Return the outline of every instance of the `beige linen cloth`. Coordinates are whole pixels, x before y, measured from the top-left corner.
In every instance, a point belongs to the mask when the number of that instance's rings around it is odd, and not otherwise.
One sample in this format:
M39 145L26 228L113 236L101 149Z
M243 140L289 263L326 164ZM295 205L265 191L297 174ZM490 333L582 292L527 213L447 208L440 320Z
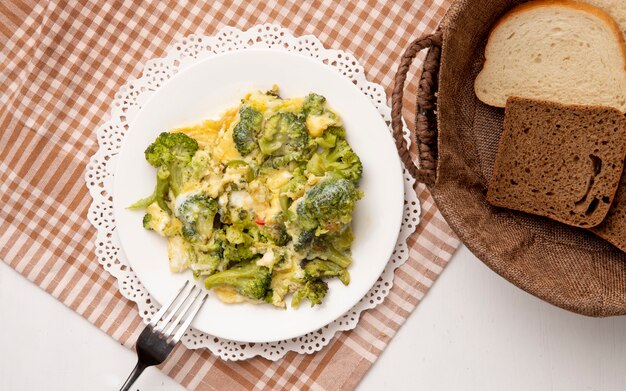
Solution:
M161 1L0 1L0 87L0 259L127 347L132 347L143 326L135 305L119 295L115 280L99 266L94 251L95 230L86 219L90 198L83 178L88 157L98 148L94 129L108 117L109 105L115 93L126 80L140 76L141 65L149 59L162 56L170 43L192 33L210 35L227 25L245 29L259 23L272 22L291 29L296 35L315 34L327 48L336 48L352 52L364 66L369 79L384 86L389 96L399 55L412 38L435 29L451 0L397 1L288 1L277 4L261 1L245 2L193 1L176 3ZM275 363L258 357L244 362L224 362L204 350L193 351L179 346L161 369L190 390L308 389L353 390L442 271L458 244L424 187L417 188L422 208L421 222L410 240L410 260L397 270L394 286L384 303L364 313L356 329L338 334L328 346L313 356L291 353ZM406 106L413 107L415 84L407 93Z

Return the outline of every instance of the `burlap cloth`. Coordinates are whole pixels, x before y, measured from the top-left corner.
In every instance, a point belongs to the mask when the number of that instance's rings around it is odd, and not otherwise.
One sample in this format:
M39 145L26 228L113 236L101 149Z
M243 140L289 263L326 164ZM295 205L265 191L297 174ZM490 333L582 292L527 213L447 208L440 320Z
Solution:
M486 189L491 176L503 123L504 110L488 106L477 99L473 89L474 79L483 66L486 39L492 26L502 14L524 0L458 0L450 8L438 32L412 42L403 56L394 91L394 129L398 129L399 116L397 110L401 96L405 66L419 50L432 47L426 59L418 97L417 124L416 135L420 141L419 150L422 164L419 170L413 169L414 175L427 184L447 221L467 247L497 273L526 291L548 302L571 311L591 316L626 315L626 254L585 229L575 228L542 217L490 206L486 200Z
M393 73L399 54L411 38L435 29L450 2L438 0L391 2L319 2L297 1L268 6L263 2L227 4L218 2L194 1L179 5L162 1L126 2L77 0L40 2L14 1L0 3L1 68L0 99L0 258L23 275L127 347L132 346L143 327L135 305L119 295L114 279L98 265L94 251L95 231L86 219L90 199L83 178L88 157L98 148L94 131L106 118L114 93L129 78L138 76L145 60L163 55L169 43L192 33L210 34L227 25L245 29L259 23L272 22L291 29L296 35L315 34L328 47L351 51L364 65L369 78L391 90ZM356 330L340 333L324 350L312 355L289 354L277 363L258 358L242 362L223 362L207 352L177 348L162 369L189 389L233 390L244 389L353 389L442 271L458 244L424 187L417 188L422 205L421 222L410 242L410 259L397 270L394 287L383 304L364 313ZM415 88L409 88L407 102L414 100Z

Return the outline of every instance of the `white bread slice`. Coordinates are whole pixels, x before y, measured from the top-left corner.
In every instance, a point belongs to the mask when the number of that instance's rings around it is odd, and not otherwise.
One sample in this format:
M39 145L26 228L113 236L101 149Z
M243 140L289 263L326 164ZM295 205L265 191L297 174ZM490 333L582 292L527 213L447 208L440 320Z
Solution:
M491 32L485 51L485 63L475 82L475 93L480 100L490 105L505 107L508 96L515 96L552 101L564 104L595 105L614 107L626 112L626 50L623 37L616 22L602 10L591 5L568 0L536 0L517 6L500 19Z
M618 24L625 38L626 38L626 0L581 0L602 9L610 15Z

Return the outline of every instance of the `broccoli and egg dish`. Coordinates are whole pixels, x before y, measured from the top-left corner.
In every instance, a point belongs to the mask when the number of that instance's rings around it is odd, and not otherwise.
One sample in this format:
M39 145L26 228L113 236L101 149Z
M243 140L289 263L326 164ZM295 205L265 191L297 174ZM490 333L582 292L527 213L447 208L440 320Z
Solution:
M340 117L330 109L323 96L312 93L302 98L282 99L275 88L267 92L254 91L245 96L239 106L229 109L217 120L206 120L194 125L161 133L145 152L145 158L156 170L156 186L152 195L133 204L131 209L146 209L142 226L168 239L168 256L172 273L189 270L224 302L268 303L284 308L289 297L294 308L307 299L311 305L321 304L328 290L327 279L337 278L347 286L351 278L347 269L352 262L350 249L353 238L351 223L355 204L363 196L357 185L362 174L362 162L347 142Z

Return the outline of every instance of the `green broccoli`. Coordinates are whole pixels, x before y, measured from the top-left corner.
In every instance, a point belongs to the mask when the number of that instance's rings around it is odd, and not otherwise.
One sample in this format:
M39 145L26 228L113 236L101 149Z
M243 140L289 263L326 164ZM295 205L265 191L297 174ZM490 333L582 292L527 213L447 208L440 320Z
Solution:
M298 202L296 206L296 216L297 224L305 230L309 230L317 227L316 235L322 234L328 232L337 232L351 222L354 209L357 201L361 198L362 194L355 186L353 182L349 180L341 178L330 178L320 182L305 193L304 199Z
M244 232L242 228L235 225L226 227L226 240L230 243L236 245L241 244L245 244L249 245L252 241L250 236Z
M213 274L219 270L222 260L217 252L196 252L195 262L191 263L191 267L193 274L195 278L199 278L202 276L208 276Z
M153 230L153 228L151 224L152 218L153 217L150 213L146 213L143 218L143 225L144 229L149 230Z
M206 150L199 149L194 155L191 160L189 164L186 168L184 178L185 181L200 181L204 177L212 172L211 153Z
M303 152L309 141L309 136L305 123L293 113L281 113L273 114L265 123L262 133L259 138L258 143L262 153L269 156L278 156L289 157L293 160L297 160Z
M274 293L272 288L269 288L266 293L265 297L263 299L264 302L269 304L273 304L274 300Z
M321 136L313 138L313 142L314 142L321 147L327 149L333 148L339 140L345 140L345 128L338 126L329 126L323 133Z
M160 208L169 213L171 212L166 200L170 185L168 179L170 175L169 171L165 168L161 167L157 170L157 180L154 192L149 196L141 199L132 204L128 208L132 210L145 209L156 201Z
M183 184L186 167L191 161L199 147L197 141L182 133L173 133L163 132L157 138L145 151L145 157L149 164L158 169L165 169L169 174L169 184L175 196L178 195Z
M185 175L187 167L199 147L197 141L181 133L173 133L163 132L157 138L145 151L145 157L149 164L157 169L157 182L153 194L136 202L129 207L129 209L144 209L156 201L165 212L172 213L167 203L166 198L170 189L174 192L174 196L178 194L185 180Z
M255 243L254 238L249 234L245 224L237 223L225 228L225 240L223 250L223 261L226 267L232 264L246 262L258 256L258 254L254 253L250 248L251 244Z
M309 134L317 138L323 136L327 129L332 126L338 126L341 122L334 112L333 112L326 107L326 100L323 96L312 93L305 97L302 110L302 114L303 120L306 124Z
M356 182L360 179L363 170L361 160L345 140L339 140L333 148L320 153L314 154L309 161L306 168L307 172L311 173L317 176L323 176L328 172L334 175Z
M251 221L240 221L226 228L226 243L224 247L223 256L225 262L230 265L236 263L247 262L262 255L252 250L250 246L255 245L264 248L274 248L274 246L283 246L287 244L290 239L283 224L274 224L263 226L259 226Z
M310 114L314 115L318 115L322 114L325 110L324 106L326 101L325 97L321 95L313 93L309 93L305 98L303 104L302 112L306 116Z
M233 138L236 148L242 156L247 156L258 147L257 142L257 135L261 130L263 116L259 111L247 106L241 107L239 114L241 118L233 130Z
M223 250L225 239L225 234L223 228L214 229L214 230L209 241L205 243L203 242L196 242L192 243L195 253L195 261L190 264L195 278L199 278L202 276L207 276L213 274L218 271L224 270L226 266L223 260Z
M305 229L301 230L295 235L294 246L294 250L300 252L307 248L311 243L315 235L315 228L311 229Z
M337 277L344 285L348 285L350 281L350 276L348 271L335 263L331 261L320 259L314 259L307 262L304 266L305 276L308 278L314 278Z
M225 262L225 266L228 267L233 264L236 264L249 261L255 259L253 258L258 258L258 254L252 252L249 246L245 245L241 245L225 244L223 252L223 262Z
M272 277L268 268L263 266L258 266L254 263L250 263L245 265L222 271L214 274L206 278L204 282L206 288L209 289L219 286L232 286L241 295L253 299L260 300L264 300L269 289Z
M301 198L305 191L305 187L307 183L307 179L304 173L304 167L300 167L292 172L292 178L285 185L281 187L280 192L281 196L286 199L281 200L281 205L283 206L283 210L286 210L291 205L291 201Z
M301 254L304 258L309 260L320 259L329 261L334 263L342 268L348 267L352 262L350 255L350 246L353 240L352 230L350 226L346 225L341 231L316 236L316 229L302 230L301 229L294 240L294 250Z
M335 237L329 234L318 236L311 234L306 236L306 232L312 232L310 231L305 231L305 236L300 236L301 246L294 246L294 249L299 253L304 255L305 259L314 259L318 258L332 262L343 268L347 268L352 262L349 248L341 248L337 246L337 242Z
M309 299L312 308L315 304L320 305L328 290L328 286L326 282L320 279L307 279L303 285L295 292L292 298L291 305L294 308L298 307L303 299Z
M316 147L315 144L309 143L308 145L298 150L285 155L277 156L268 156L263 162L261 167L266 170L281 169L285 168L291 171L292 170L297 168L297 164L299 163L308 161L315 151Z
M284 224L280 223L278 224L265 225L261 231L263 236L271 243L277 246L286 246L291 239L287 232Z
M184 238L190 241L207 241L212 235L214 227L214 220L218 210L218 204L216 200L202 193L198 193L187 198L176 210L176 214L183 224L182 233Z

